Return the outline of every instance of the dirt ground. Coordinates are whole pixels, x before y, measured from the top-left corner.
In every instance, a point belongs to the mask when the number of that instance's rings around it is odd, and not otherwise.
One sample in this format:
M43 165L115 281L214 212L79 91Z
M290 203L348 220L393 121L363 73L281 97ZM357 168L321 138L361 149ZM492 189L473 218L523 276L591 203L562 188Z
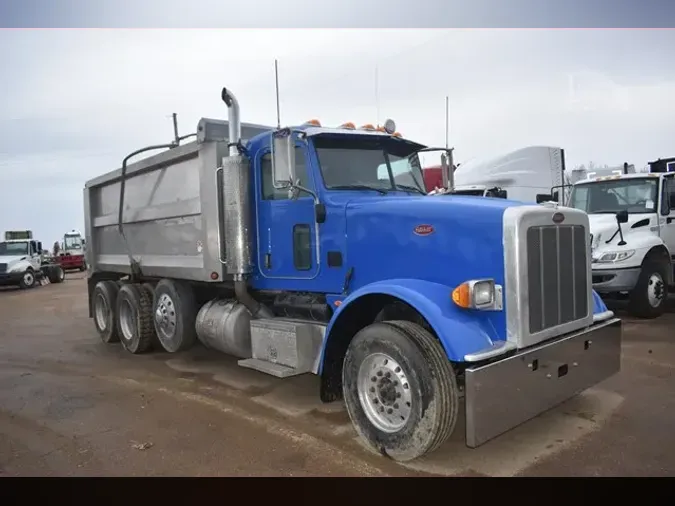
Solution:
M69 274L65 284L42 286L28 291L0 289L0 476L409 476L413 475L566 476L667 476L675 474L675 438L671 422L675 416L675 310L653 322L635 321L625 316L622 372L593 389L477 449L464 447L461 427L444 447L426 458L402 466L363 449L353 431L343 405L322 405L318 399L318 379L310 375L281 380L238 367L235 360L198 348L179 355L157 352L144 356L131 356L118 345L102 345L87 314L86 285L82 274Z

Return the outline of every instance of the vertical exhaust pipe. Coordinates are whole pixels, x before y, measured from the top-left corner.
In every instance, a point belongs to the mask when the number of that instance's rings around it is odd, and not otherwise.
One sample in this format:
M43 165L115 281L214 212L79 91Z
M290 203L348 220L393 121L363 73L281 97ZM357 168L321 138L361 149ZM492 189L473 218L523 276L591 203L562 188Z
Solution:
M236 98L232 92L226 88L223 88L221 94L221 98L228 108L228 123L229 133L228 137L229 143L229 156L237 156L239 153L237 146L241 140L241 133L240 110L239 104Z
M245 306L254 318L273 318L275 314L271 310L254 299L248 291L246 276L251 270L250 232L251 228L250 175L248 161L240 155L239 148L241 141L241 128L239 103L233 93L226 88L222 88L221 97L228 108L228 148L229 156L223 158L224 214L224 230L226 265L228 274L233 275L236 299Z

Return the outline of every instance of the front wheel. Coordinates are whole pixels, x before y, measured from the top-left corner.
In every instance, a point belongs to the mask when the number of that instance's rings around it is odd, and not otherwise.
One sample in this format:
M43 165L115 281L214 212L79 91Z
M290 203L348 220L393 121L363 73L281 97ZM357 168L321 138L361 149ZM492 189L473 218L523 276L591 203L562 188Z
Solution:
M668 298L668 271L670 264L666 261L648 258L643 264L637 284L630 293L630 310L633 315L640 318L651 319L661 316L665 311Z
M34 287L36 283L36 278L35 273L33 269L29 269L25 271L19 283L20 289L29 289Z
M410 461L436 449L452 434L457 420L459 404L459 394L454 371L442 347L436 338L417 324L405 321L386 321L372 324L360 331L351 342L344 361L342 381L345 401L349 415L356 430L371 449L398 461Z

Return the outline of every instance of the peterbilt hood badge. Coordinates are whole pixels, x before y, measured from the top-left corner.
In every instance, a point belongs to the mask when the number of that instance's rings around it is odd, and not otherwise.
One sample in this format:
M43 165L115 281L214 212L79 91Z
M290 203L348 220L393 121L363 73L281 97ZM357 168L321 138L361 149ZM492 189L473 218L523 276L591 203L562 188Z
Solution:
M432 234L434 231L434 227L431 225L427 224L421 224L423 225L418 225L414 228L413 233L419 236L426 236Z
M552 217L552 221L556 224L560 224L561 223L565 220L565 216L560 212L555 212Z

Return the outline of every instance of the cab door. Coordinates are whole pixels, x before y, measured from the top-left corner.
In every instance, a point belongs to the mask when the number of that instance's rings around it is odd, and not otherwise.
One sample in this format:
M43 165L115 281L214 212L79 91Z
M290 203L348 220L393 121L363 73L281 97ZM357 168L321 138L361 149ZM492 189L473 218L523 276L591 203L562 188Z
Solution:
M256 193L258 220L258 268L261 275L267 279L302 280L314 279L319 272L318 241L318 224L316 223L314 201L313 197L305 192L299 192L296 199L291 199L287 189L276 189L273 184L271 154L268 149L258 153L255 159L255 168L259 182ZM306 144L296 143L296 174L300 181L300 185L310 190L316 191L307 166L308 155Z
M42 245L32 239L29 243L30 262L34 270L40 270L41 264L41 252L38 248Z
M660 223L660 234L661 238L666 245L670 252L672 260L675 261L675 174L664 176L663 178L661 195L662 195Z

